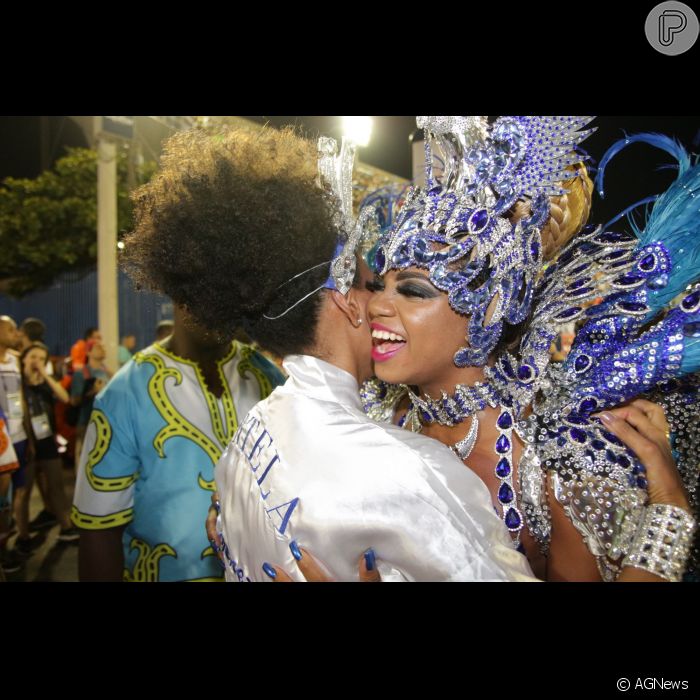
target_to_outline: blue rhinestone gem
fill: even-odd
[[[504,355],[500,361],[501,367],[504,373],[511,379],[515,379],[515,373],[510,363]]]
[[[497,440],[495,448],[497,453],[503,454],[509,451],[511,447],[511,443],[505,435],[501,435]]]
[[[506,526],[509,530],[514,530],[520,528],[521,524],[521,519],[518,513],[514,508],[510,508],[507,513],[505,518],[505,522]]]
[[[559,267],[562,267],[569,263],[573,258],[576,252],[576,248],[573,248],[560,255],[557,261]]]
[[[482,209],[477,211],[470,217],[469,222],[469,226],[472,232],[477,233],[481,232],[487,225],[489,220],[489,216],[487,210]]]
[[[509,412],[503,412],[499,417],[497,423],[498,427],[503,430],[507,430],[511,428],[513,423],[512,422],[512,418]]]
[[[586,371],[590,367],[592,363],[592,359],[589,355],[581,354],[575,360],[574,364],[574,368],[577,373],[582,373]]]
[[[581,307],[572,307],[559,314],[555,318],[559,321],[565,321],[575,316],[581,312]]]
[[[375,257],[375,271],[382,272],[385,266],[386,260],[384,251],[382,247],[381,247],[376,250]]]
[[[567,286],[566,290],[574,291],[578,289],[587,284],[590,280],[590,278],[584,278],[574,282]]]
[[[619,455],[618,454],[617,459],[618,464],[624,468],[629,468],[631,464],[630,460],[624,455]]]
[[[656,256],[652,253],[648,253],[638,264],[639,269],[645,272],[649,272],[653,271],[656,267],[658,263]]]
[[[506,504],[512,502],[514,494],[512,488],[507,484],[505,483],[500,486],[498,493],[499,502]]]
[[[602,441],[598,439],[594,439],[593,441],[592,439],[591,446],[596,450],[601,450],[606,449],[606,444]]]
[[[646,304],[638,302],[618,302],[616,305],[618,309],[626,312],[635,313],[640,313],[645,312],[649,310],[649,308]]]
[[[639,476],[640,474],[644,474],[646,473],[646,469],[643,465],[639,464],[636,464],[632,470],[632,472],[635,476]]]
[[[587,438],[586,432],[578,428],[573,428],[569,430],[569,435],[574,441],[582,444],[586,442]]]
[[[505,478],[509,476],[511,472],[511,466],[508,460],[504,456],[498,463],[495,470],[496,474],[499,478]]]
[[[579,412],[584,414],[588,414],[594,411],[598,406],[598,402],[595,398],[589,397],[581,402],[578,407]]]
[[[602,243],[615,243],[623,241],[630,240],[630,235],[620,232],[605,232],[595,237],[595,241]]]
[[[613,284],[624,287],[632,287],[637,285],[643,282],[645,278],[639,275],[631,273],[627,273],[617,278],[613,281]]]
[[[534,373],[533,368],[528,365],[522,365],[518,370],[518,379],[523,382],[527,382],[532,380]]]
[[[684,311],[689,312],[694,312],[700,308],[700,288],[684,298],[681,303],[681,307]]]
[[[435,259],[437,254],[431,251],[420,250],[417,246],[414,252],[415,259],[419,262],[424,263],[428,263]]]
[[[638,487],[642,489],[646,489],[648,487],[648,483],[646,479],[640,476],[641,477],[637,477],[636,482]]]

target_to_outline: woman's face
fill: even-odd
[[[40,348],[32,348],[24,357],[24,367],[25,373],[30,373],[38,370],[46,365],[48,358],[47,353]]]
[[[448,385],[456,369],[453,358],[456,351],[465,344],[467,318],[458,314],[450,307],[447,295],[434,287],[428,278],[427,272],[418,268],[409,268],[399,271],[389,271],[382,280],[385,289],[378,288],[369,301],[368,309],[373,339],[372,355],[375,365],[375,374],[379,379],[392,383],[402,383],[424,387]]]

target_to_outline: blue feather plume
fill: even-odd
[[[633,230],[639,239],[638,249],[656,242],[662,243],[670,253],[672,266],[667,285],[661,289],[648,290],[647,303],[651,309],[646,318],[651,318],[691,283],[700,277],[700,165],[691,163],[690,155],[678,141],[661,134],[645,133],[627,137],[613,145],[602,158],[595,184],[602,196],[605,170],[612,158],[629,145],[636,143],[645,143],[661,149],[673,156],[677,163],[678,177],[665,192],[657,196],[647,198],[628,208],[612,221],[627,215]],[[646,222],[643,227],[639,227],[630,216],[634,208],[654,201],[653,207],[647,211]]]

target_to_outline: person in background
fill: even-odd
[[[127,363],[132,357],[133,351],[136,346],[136,336],[132,334],[129,334],[122,337],[121,342],[118,348],[118,358],[119,366],[121,367]]]
[[[224,573],[202,526],[214,487],[214,466],[240,426],[246,413],[285,379],[281,372],[252,347],[234,340],[234,330],[200,322],[189,312],[190,299],[201,294],[201,278],[207,276],[212,253],[198,249],[189,256],[184,253],[191,242],[225,239],[238,246],[238,217],[250,218],[236,203],[241,195],[254,211],[258,202],[268,205],[245,234],[254,246],[279,220],[277,215],[290,200],[303,214],[307,203],[297,201],[293,172],[262,187],[255,171],[258,162],[242,162],[244,178],[232,178],[228,164],[211,159],[211,151],[197,152],[195,160],[209,168],[203,178],[199,167],[189,168],[190,152],[183,152],[182,135],[176,133],[166,144],[159,173],[134,193],[134,231],[125,238],[122,261],[138,288],[154,290],[173,299],[176,320],[166,338],[137,353],[96,398],[78,471],[72,520],[81,530],[79,566],[80,580],[171,581],[222,581]],[[177,240],[178,255],[164,254],[163,240]],[[265,162],[271,160],[261,143],[256,149]],[[256,285],[249,286],[249,294],[259,294]],[[229,302],[223,289],[219,301]],[[285,227],[291,237],[296,229]],[[258,274],[249,268],[251,280]]]
[[[72,371],[75,372],[85,366],[87,361],[87,345],[89,341],[93,340],[102,342],[102,337],[98,328],[94,327],[89,327],[85,332],[83,339],[79,339],[71,348],[70,354]]]
[[[19,333],[20,341],[19,350],[22,351],[35,342],[45,343],[46,326],[39,318],[29,317],[23,321],[19,327]],[[54,370],[52,362],[49,357],[46,367],[47,372],[50,376],[54,376]]]
[[[20,570],[21,564],[15,552],[5,551],[10,532],[9,519],[11,508],[11,474],[19,468],[19,463],[10,437],[7,418],[0,405],[0,581],[4,581],[4,574],[14,573]]]
[[[59,541],[75,541],[79,536],[77,529],[71,525],[63,484],[62,464],[58,451],[56,440],[56,426],[54,408],[56,400],[66,404],[70,399],[67,391],[47,373],[46,368],[49,355],[48,348],[42,343],[36,342],[25,348],[20,357],[23,374],[23,390],[29,418],[28,425],[29,439],[32,443],[34,456],[28,470],[28,483],[17,506],[28,517],[30,493],[34,474],[43,474],[46,482],[46,503],[48,510],[61,525],[61,530],[58,537]]]
[[[101,340],[91,339],[86,344],[87,364],[80,369],[75,371],[71,385],[71,404],[76,407],[80,407],[76,428],[75,457],[77,466],[80,456],[84,435],[89,421],[93,403],[96,396],[108,382],[112,374],[103,363],[107,353]]]
[[[96,399],[78,469],[72,519],[80,529],[79,580],[172,581],[223,581],[223,572],[200,524],[214,488],[213,467],[232,437],[245,413],[284,379],[281,373],[254,349],[198,325],[183,308],[175,306],[175,327],[166,339],[137,353]]]
[[[29,531],[35,531],[54,526],[58,522],[50,507],[47,489],[46,473],[41,471],[34,474],[35,480],[40,492],[43,503],[42,511],[29,523]],[[28,316],[20,325],[18,330],[20,339],[19,350],[24,351],[34,343],[45,343],[46,326],[40,319]],[[55,370],[49,354],[49,358],[45,366],[46,374],[51,377],[55,377]]]
[[[15,321],[8,316],[0,316],[0,405],[7,419],[10,436],[20,467],[11,474],[13,493],[12,499],[15,506],[15,516],[18,534],[13,551],[21,557],[28,556],[39,543],[37,538],[30,538],[28,518],[23,510],[16,507],[24,497],[27,485],[29,450],[25,421],[26,417],[22,392],[22,379],[19,367],[19,360],[16,350],[20,342],[20,337]],[[0,539],[6,532],[9,537],[9,522],[1,522],[0,527]]]

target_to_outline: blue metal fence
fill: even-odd
[[[67,355],[72,344],[83,335],[88,327],[97,326],[97,274],[95,269],[87,273],[67,273],[57,280],[50,288],[27,296],[19,300],[0,294],[0,315],[9,315],[19,324],[27,317],[37,317],[46,324],[47,330],[45,340],[53,355]],[[155,336],[155,328],[160,321],[173,318],[173,304],[167,297],[135,290],[128,276],[120,271],[118,281],[119,309],[119,335],[135,334],[139,349],[151,344]]]

